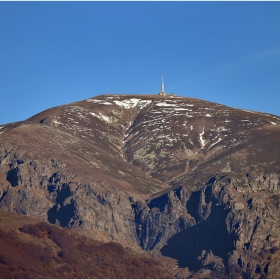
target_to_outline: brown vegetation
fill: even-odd
[[[85,237],[74,234],[67,230],[56,227],[44,222],[37,223],[39,224],[26,225],[20,228],[19,231],[4,231],[0,229],[0,278],[86,278],[169,278],[172,276],[164,270],[157,262],[149,258],[137,255],[124,248],[119,244],[111,242],[107,243],[97,242]],[[23,242],[19,236],[20,232],[30,235],[35,239],[45,239],[45,246],[31,242]],[[58,246],[50,246],[46,240],[52,241]]]

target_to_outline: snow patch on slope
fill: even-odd
[[[176,107],[179,105],[175,104],[172,104],[164,102],[158,102],[154,105],[156,106],[171,107]]]
[[[104,105],[114,105],[112,103],[101,100],[95,99],[88,99],[85,101],[89,102],[98,103]]]
[[[209,149],[213,146],[220,142],[222,139],[223,138],[218,138],[218,140],[212,144],[210,145],[208,149]]]
[[[123,107],[127,109],[129,109],[137,106],[138,102],[142,99],[132,98],[131,99],[127,99],[120,101],[116,100],[112,101],[119,106]]]
[[[90,114],[104,121],[109,123],[112,122],[111,118],[100,113],[100,112],[97,114],[93,112],[90,113]]]
[[[137,105],[138,108],[141,109],[149,105],[150,103],[151,105],[152,100],[140,100]]]
[[[203,138],[202,136],[204,135],[204,127],[202,131],[199,135],[201,144],[202,144],[202,148],[204,148],[206,142]]]
[[[97,99],[88,99],[85,101],[90,102],[97,103],[103,105],[114,105],[112,104],[114,103],[119,106],[124,108],[127,109],[133,108],[137,106],[140,109],[144,108],[152,102],[151,100],[143,100],[136,98],[128,98],[130,99],[118,100],[112,100],[113,103],[109,102],[103,100]],[[115,97],[106,97],[107,99],[109,98],[111,99]]]

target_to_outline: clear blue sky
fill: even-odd
[[[184,96],[199,98],[235,107],[280,115],[280,2],[0,2],[0,93],[1,99],[0,124],[23,120],[45,109],[107,93],[138,94],[159,93],[162,75],[164,75],[166,92]]]

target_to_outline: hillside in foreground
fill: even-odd
[[[237,109],[210,102],[192,98],[150,95],[103,95],[93,98],[49,109],[21,122],[0,126],[0,210],[32,217],[65,228],[80,232],[100,242],[115,242],[142,252],[148,252],[163,263],[174,276],[181,278],[233,277],[256,278],[266,277],[279,279],[280,227],[279,222],[280,208],[280,117],[263,113]]]
[[[98,242],[72,232],[44,222],[36,222],[27,218],[23,219],[19,215],[7,213],[0,211],[0,245],[1,249],[0,254],[0,278],[4,279],[27,278],[79,278],[83,279],[92,278],[128,278],[132,279],[137,278],[171,278],[172,276],[157,262],[148,257],[142,256],[125,248],[120,244],[112,242],[106,243]]]

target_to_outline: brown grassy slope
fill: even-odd
[[[44,222],[36,223],[30,219],[31,223],[21,226],[17,229],[13,227],[29,220],[25,217],[23,222],[15,221],[22,216],[10,214],[8,220],[6,213],[1,212],[1,217],[6,216],[1,218],[0,231],[0,278],[83,278],[171,278],[172,276],[156,262],[151,259],[129,251],[120,245],[112,242],[106,243],[97,242]]]

